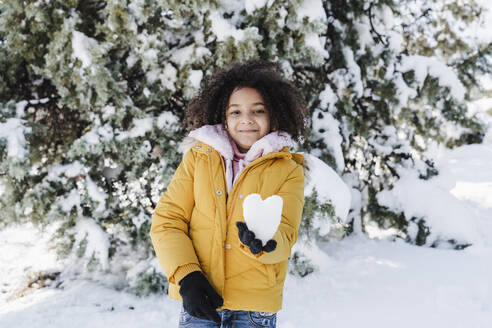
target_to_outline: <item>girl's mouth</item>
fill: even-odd
[[[239,132],[248,133],[257,132],[257,130],[239,130]]]

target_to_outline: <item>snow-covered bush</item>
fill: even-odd
[[[318,158],[331,167],[323,169],[317,185],[307,185],[305,214],[300,233],[300,244],[342,237],[351,231],[368,233],[374,229],[393,229],[395,234],[413,243],[429,244],[426,231],[433,228],[423,218],[406,217],[398,204],[383,201],[382,192],[390,193],[403,172],[412,171],[425,180],[439,173],[423,153],[430,143],[441,143],[451,147],[465,143],[480,142],[483,131],[481,123],[467,112],[465,102],[481,92],[477,76],[490,70],[491,44],[484,45],[461,33],[461,26],[480,17],[480,6],[465,5],[460,1],[320,1],[175,1],[13,0],[0,3],[0,225],[26,220],[58,227],[59,252],[67,259],[67,272],[82,273],[110,282],[119,288],[129,288],[140,294],[166,290],[165,279],[156,265],[148,234],[152,210],[168,183],[181,158],[176,148],[183,135],[179,123],[183,115],[183,109],[202,83],[216,68],[233,61],[261,58],[280,61],[286,75],[299,87],[311,107],[310,134],[299,147],[314,167],[321,168]],[[293,271],[302,276],[310,273],[309,260],[300,251],[293,255]]]

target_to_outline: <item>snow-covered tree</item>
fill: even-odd
[[[483,127],[481,122],[467,113],[466,102],[482,92],[477,77],[490,72],[491,44],[479,44],[472,35],[463,35],[464,26],[480,19],[480,7],[457,1],[379,1],[353,2],[331,1],[323,3],[328,19],[327,29],[329,57],[323,66],[323,71],[313,79],[319,87],[318,92],[312,92],[313,101],[312,132],[309,144],[312,153],[317,154],[344,175],[344,180],[353,187],[352,229],[367,231],[374,228],[393,229],[394,234],[414,243],[432,245],[435,240],[428,240],[429,229],[423,217],[406,217],[397,204],[389,204],[377,197],[382,191],[391,190],[393,183],[403,175],[411,174],[425,180],[439,173],[425,154],[427,147],[437,142],[452,147],[465,143],[480,142],[483,135]]]
[[[231,62],[259,58],[281,62],[285,74],[303,93],[311,109],[309,137],[297,149],[321,159],[340,175],[350,188],[352,201],[349,217],[342,217],[344,200],[314,184],[306,189],[306,203],[300,239],[304,243],[379,229],[392,229],[395,235],[413,243],[431,245],[441,236],[428,238],[431,230],[424,217],[408,217],[394,201],[388,201],[393,184],[405,174],[427,179],[438,173],[424,153],[431,144],[438,143],[453,147],[464,143],[481,142],[483,125],[467,112],[466,102],[483,93],[478,77],[491,71],[492,45],[481,43],[463,32],[463,25],[479,24],[482,10],[477,4],[459,0],[303,1],[181,1],[147,0],[107,1],[13,0],[0,3],[0,224],[27,220],[58,227],[59,251],[69,260],[67,272],[81,270],[113,277],[119,287],[127,286],[142,294],[166,288],[165,280],[155,260],[148,236],[152,211],[181,158],[176,146],[185,134],[179,125],[186,104],[215,69]],[[294,272],[304,275],[312,271],[307,258],[297,251],[292,256]]]

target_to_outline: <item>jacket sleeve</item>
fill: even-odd
[[[194,206],[194,165],[195,161],[193,151],[189,150],[186,154],[176,171],[170,183],[155,208],[152,218],[152,222],[150,234],[154,248],[159,262],[169,282],[177,284],[186,275],[191,272],[201,270],[199,264],[194,247],[190,238],[188,229],[192,211]]]
[[[304,180],[303,165],[298,165],[288,176],[286,180],[281,187],[277,194],[282,197],[283,201],[282,218],[278,229],[273,238],[277,243],[276,249],[268,253],[263,251],[255,255],[252,254],[248,247],[240,242],[240,247],[243,252],[249,256],[255,258],[259,261],[265,264],[272,264],[282,262],[288,259],[291,254],[291,249],[297,240],[298,232],[302,217],[302,213],[304,204]]]

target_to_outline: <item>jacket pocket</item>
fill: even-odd
[[[275,286],[277,282],[275,269],[273,264],[264,264],[267,276],[268,281],[268,285],[269,287],[273,287]]]

